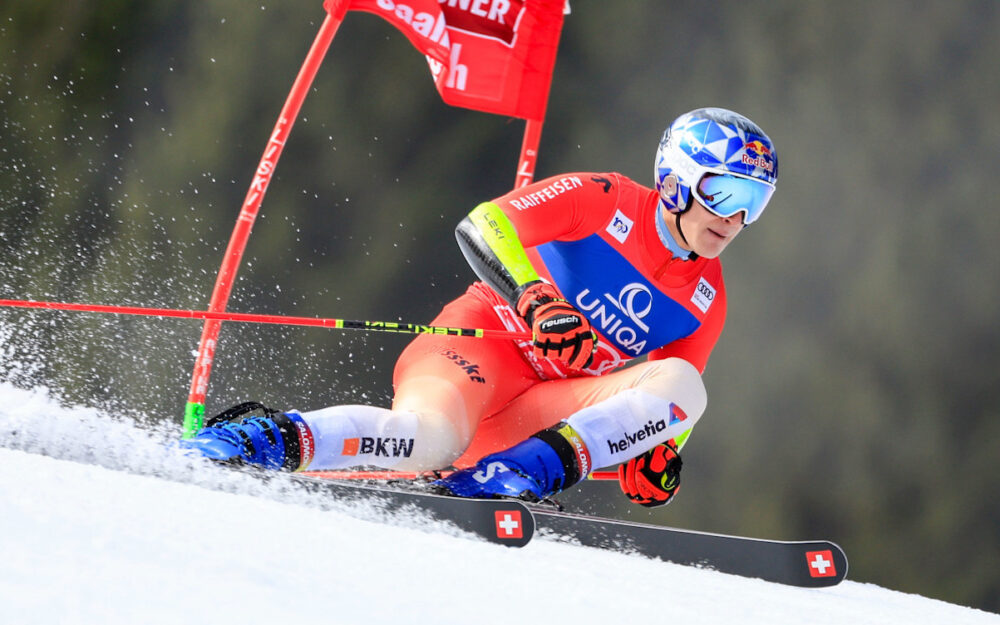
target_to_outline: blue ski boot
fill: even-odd
[[[542,431],[506,450],[485,456],[472,467],[457,471],[433,483],[456,496],[478,498],[514,497],[535,501],[547,498],[577,483],[586,477],[592,469],[590,455],[584,442],[572,427],[564,422]]]
[[[243,463],[274,470],[295,471],[304,470],[312,460],[315,448],[312,432],[298,413],[293,411],[284,413],[268,408],[257,402],[247,402],[233,407],[208,420],[205,427],[192,438],[179,441],[181,447],[193,450],[213,460]]]

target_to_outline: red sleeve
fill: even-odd
[[[514,190],[494,200],[514,226],[522,245],[527,248],[557,239],[572,240],[583,238],[598,230],[612,214],[618,198],[620,183],[618,174],[572,173],[545,179]]]
[[[703,374],[709,357],[722,331],[726,317],[727,301],[724,284],[718,289],[714,303],[698,329],[687,337],[677,340],[649,353],[649,360],[659,360],[671,357],[679,357],[691,363]]]

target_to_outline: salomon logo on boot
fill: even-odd
[[[572,427],[564,423],[552,428],[544,430],[509,449],[484,457],[472,468],[458,471],[434,483],[455,495],[465,497],[515,497],[538,500],[551,496],[578,482],[588,474],[592,464],[585,444]]]

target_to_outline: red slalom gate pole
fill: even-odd
[[[310,87],[330,45],[347,11],[348,2],[334,3],[328,12],[298,74],[279,116],[249,188],[230,239],[218,274],[209,306],[209,312],[219,312],[225,310],[252,227],[284,146]],[[205,409],[205,399],[222,319],[207,316],[201,337],[185,412],[183,438],[189,438],[202,427]]]
[[[519,188],[528,185],[533,181],[537,161],[538,149],[544,120],[528,120],[526,123],[517,173],[514,188]]]

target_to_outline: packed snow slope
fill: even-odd
[[[94,409],[62,406],[42,390],[25,391],[0,383],[0,624],[308,623],[391,624],[629,623],[651,619],[663,623],[874,624],[1000,624],[998,615],[850,581],[829,589],[807,590],[541,540],[518,550],[479,542],[419,518],[380,519],[377,512],[358,505],[348,506],[278,486],[268,485],[179,454],[171,443],[175,434],[112,419]]]

